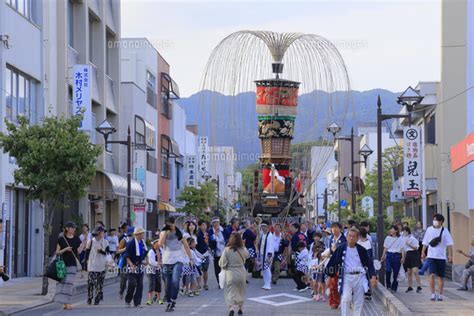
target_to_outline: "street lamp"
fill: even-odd
[[[341,219],[341,200],[340,196],[341,188],[340,174],[339,170],[340,166],[339,161],[340,157],[338,156],[337,162],[338,178],[338,220],[340,223]],[[334,122],[327,127],[327,131],[333,135],[334,143],[335,143],[337,139],[336,135],[340,132],[341,128],[338,124]]]
[[[355,181],[354,165],[362,163],[366,164],[367,158],[373,152],[368,145],[364,145],[359,151],[358,153],[364,157],[364,161],[355,161],[354,152],[354,128],[351,128],[351,135],[348,137],[335,137],[336,134],[340,131],[340,127],[335,123],[333,123],[326,129],[334,135],[335,140],[341,140],[350,141],[351,145],[351,204],[351,208],[353,213],[357,212],[356,211],[356,200]],[[339,221],[340,219],[340,205],[339,207]],[[340,183],[338,187],[340,190]],[[338,165],[339,167],[339,160]]]
[[[108,141],[109,136],[117,131],[115,127],[108,121],[104,120],[95,130],[104,136],[105,144],[105,148],[109,144],[119,144],[127,146],[127,212],[126,221],[128,225],[131,225],[131,175],[132,164],[131,159],[132,154],[131,152],[132,146],[130,126],[128,126],[127,135],[127,139],[124,141]],[[144,149],[148,151],[153,151],[154,149],[149,147],[145,144],[134,144],[137,145],[137,149]]]
[[[220,200],[220,182],[219,175],[217,175],[216,179],[212,179],[212,181],[215,185],[216,183],[217,191],[217,210],[215,210],[214,215],[215,216],[219,216]]]
[[[370,147],[366,144],[364,144],[364,145],[359,151],[359,155],[363,156],[364,159],[363,162],[366,167],[367,164],[367,160],[368,156],[370,156],[373,152]]]
[[[410,86],[398,97],[397,102],[401,105],[406,107],[408,114],[382,114],[382,105],[380,95],[378,95],[377,104],[377,185],[378,189],[377,200],[377,207],[378,211],[377,218],[377,232],[378,254],[382,254],[383,250],[384,226],[383,213],[382,170],[382,122],[390,119],[407,118],[411,125],[411,113],[416,105],[420,103],[424,98],[414,89]],[[384,273],[383,268],[379,272],[379,279],[385,286]]]

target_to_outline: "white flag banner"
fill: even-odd
[[[73,115],[80,115],[83,110],[83,118],[80,129],[86,131],[90,133],[96,128],[92,126],[92,116],[91,93],[92,82],[91,79],[91,67],[92,66],[88,65],[77,64],[73,66]]]
[[[421,197],[422,187],[422,171],[420,161],[421,163],[421,131],[420,127],[414,126],[404,128],[404,170],[403,193],[405,198]]]
[[[199,157],[199,174],[201,178],[207,174],[205,173],[209,173],[209,156],[208,141],[208,137],[199,137],[199,145],[198,149]]]

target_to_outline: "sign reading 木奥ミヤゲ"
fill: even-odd
[[[91,66],[89,65],[77,64],[73,66],[73,92],[72,90],[73,98],[73,115],[80,115],[82,112],[83,118],[81,124],[80,129],[91,133],[95,128],[92,124],[91,92],[92,84]]]
[[[404,197],[407,198],[417,197],[421,196],[422,188],[422,171],[420,161],[421,163],[421,131],[419,127],[414,126],[404,127],[404,170],[403,193]]]

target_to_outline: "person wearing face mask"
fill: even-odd
[[[451,264],[453,260],[453,240],[449,231],[443,227],[444,219],[443,215],[439,214],[433,214],[433,226],[429,227],[426,231],[423,241],[422,260],[426,256],[429,260],[429,274],[430,272],[429,283],[431,292],[431,296],[430,300],[435,301],[442,301],[443,299],[442,295],[444,284],[444,280],[446,264],[446,258]],[[435,275],[438,275],[438,293],[435,292]],[[428,246],[427,257],[425,254],[425,250]],[[448,251],[448,256],[446,257],[446,248]]]

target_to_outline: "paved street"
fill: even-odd
[[[326,303],[310,301],[310,292],[301,293],[293,292],[294,285],[292,279],[283,279],[270,291],[260,290],[262,279],[250,279],[247,295],[247,301],[244,307],[244,314],[249,315],[269,316],[274,315],[340,315],[339,310],[335,311],[331,310]],[[118,294],[118,283],[105,287],[105,299],[100,306],[90,306],[86,304],[86,294],[77,295],[74,300],[74,310],[67,312],[68,315],[83,315],[87,313],[96,313],[102,315],[112,315],[125,312],[129,315],[151,315],[165,312],[165,305],[155,305],[151,307],[145,306],[141,309],[134,308],[126,309],[123,301],[119,300]],[[212,280],[209,292],[203,292],[201,296],[192,298],[180,296],[177,303],[177,308],[173,315],[204,315],[208,316],[227,315],[227,308],[225,304],[222,291],[218,290],[216,282]],[[20,313],[14,315],[59,315],[64,314],[61,304],[51,303],[41,307]],[[382,305],[378,300],[365,304],[365,315],[385,315]],[[144,288],[147,289],[147,283]],[[145,294],[143,300],[145,303]]]

